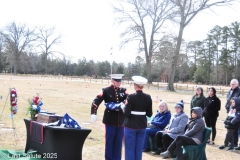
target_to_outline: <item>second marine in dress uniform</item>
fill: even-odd
[[[96,121],[97,119],[97,110],[102,101],[104,100],[106,108],[105,109],[103,119],[102,121],[105,125],[105,159],[108,160],[121,160],[122,141],[123,137],[123,126],[122,126],[124,118],[123,113],[121,106],[125,104],[122,103],[126,100],[127,96],[127,93],[125,88],[120,87],[123,74],[114,74],[109,76],[111,76],[111,81],[112,85],[108,87],[102,89],[102,92],[93,100],[91,108],[91,117],[92,121]]]
[[[147,79],[144,78],[139,76],[133,76],[132,78],[134,82],[134,88],[136,92],[132,94],[129,95],[126,101],[126,105],[124,108],[124,115],[125,117],[123,125],[124,125],[124,132],[125,154],[125,160],[141,160],[142,158],[142,151],[144,143],[145,131],[145,130],[147,126],[147,121],[146,116],[151,117],[152,115],[152,101],[151,96],[145,93],[143,93],[142,88],[143,90],[143,85],[147,83]]]

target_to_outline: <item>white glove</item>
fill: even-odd
[[[122,101],[120,104],[121,109],[124,110],[125,106],[125,105]]]
[[[97,115],[93,114],[92,113],[91,118],[92,122],[96,122],[97,120]]]

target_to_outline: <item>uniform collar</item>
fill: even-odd
[[[112,85],[110,87],[114,89],[118,89],[120,87],[116,87]]]

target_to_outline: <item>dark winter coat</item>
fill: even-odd
[[[157,127],[161,129],[162,130],[166,127],[169,122],[171,118],[171,113],[172,112],[168,111],[163,113],[159,112],[157,113],[151,122],[151,124],[152,124]]]
[[[204,103],[203,116],[207,118],[213,117],[217,117],[219,116],[219,112],[221,108],[221,102],[219,98],[215,95],[212,97],[210,97],[210,96],[206,98],[205,97]]]
[[[233,98],[235,101],[235,106],[232,106],[232,109],[236,109],[235,117],[227,116],[226,120],[224,121],[225,127],[225,128],[230,129],[239,129],[240,125],[240,98],[233,97],[235,98]]]
[[[102,101],[104,100],[105,103],[113,102],[115,103],[119,103],[124,101],[125,100],[126,100],[128,94],[127,93],[125,88],[117,88],[112,85],[108,87],[102,89],[102,93],[101,93],[98,95],[96,97],[93,101],[91,107],[91,114],[97,114],[97,110]],[[109,109],[110,108],[106,108],[104,112],[103,119],[103,123],[106,124],[116,126],[122,126],[122,125],[124,118],[122,110],[118,111]]]
[[[227,95],[227,99],[225,107],[227,111],[228,114],[230,107],[231,104],[230,103],[231,98],[235,97],[239,97],[240,95],[240,88],[238,87],[237,86],[234,90],[230,89]]]
[[[202,108],[198,107],[194,107],[193,109],[192,107],[191,113],[194,110],[197,114],[197,118],[195,119],[191,118],[190,122],[188,123],[186,132],[185,132],[184,136],[187,136],[191,138],[198,144],[202,143],[203,139],[203,133],[205,129],[205,124],[202,118]]]

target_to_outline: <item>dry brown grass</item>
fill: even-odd
[[[19,149],[24,150],[26,141],[26,132],[23,119],[30,116],[26,115],[28,104],[26,100],[33,97],[36,93],[40,93],[40,95],[43,99],[44,104],[43,109],[62,115],[68,113],[84,128],[92,129],[92,131],[85,142],[83,150],[83,160],[93,160],[97,159],[102,160],[104,159],[104,126],[101,121],[102,119],[104,109],[104,105],[102,103],[98,113],[98,121],[93,124],[90,120],[90,108],[93,98],[102,90],[100,89],[109,85],[107,84],[91,83],[62,79],[57,79],[29,77],[13,76],[0,75],[0,96],[3,96],[0,100],[0,115],[6,100],[8,93],[10,87],[16,87],[18,94],[18,103],[19,109],[17,114],[14,118],[14,122],[18,139],[17,146],[13,136],[13,131],[6,131],[0,130],[0,148],[11,149]],[[208,159],[212,160],[239,159],[240,153],[239,151],[230,152],[224,151],[220,151],[217,147],[218,145],[222,145],[226,132],[226,130],[223,125],[223,121],[226,115],[224,106],[225,104],[225,97],[219,96],[222,102],[222,107],[217,124],[217,134],[214,146],[207,146],[206,151]],[[179,93],[156,90],[156,89],[150,87],[149,89],[145,88],[144,92],[150,94],[154,102],[153,104],[154,112],[157,110],[157,104],[155,101],[156,96],[166,101],[169,105],[171,111],[173,112],[175,103],[182,99],[185,101],[185,111],[189,116],[189,103],[193,94],[185,93]],[[9,99],[7,99],[6,107],[1,118],[5,125],[1,127],[12,127],[12,120],[8,118],[10,114],[9,107]],[[143,160],[161,159],[160,156],[153,156],[150,154],[143,153]],[[126,87],[129,93],[133,93],[134,92],[133,88],[126,84],[122,87]],[[123,158],[124,156],[124,148],[123,150]]]

